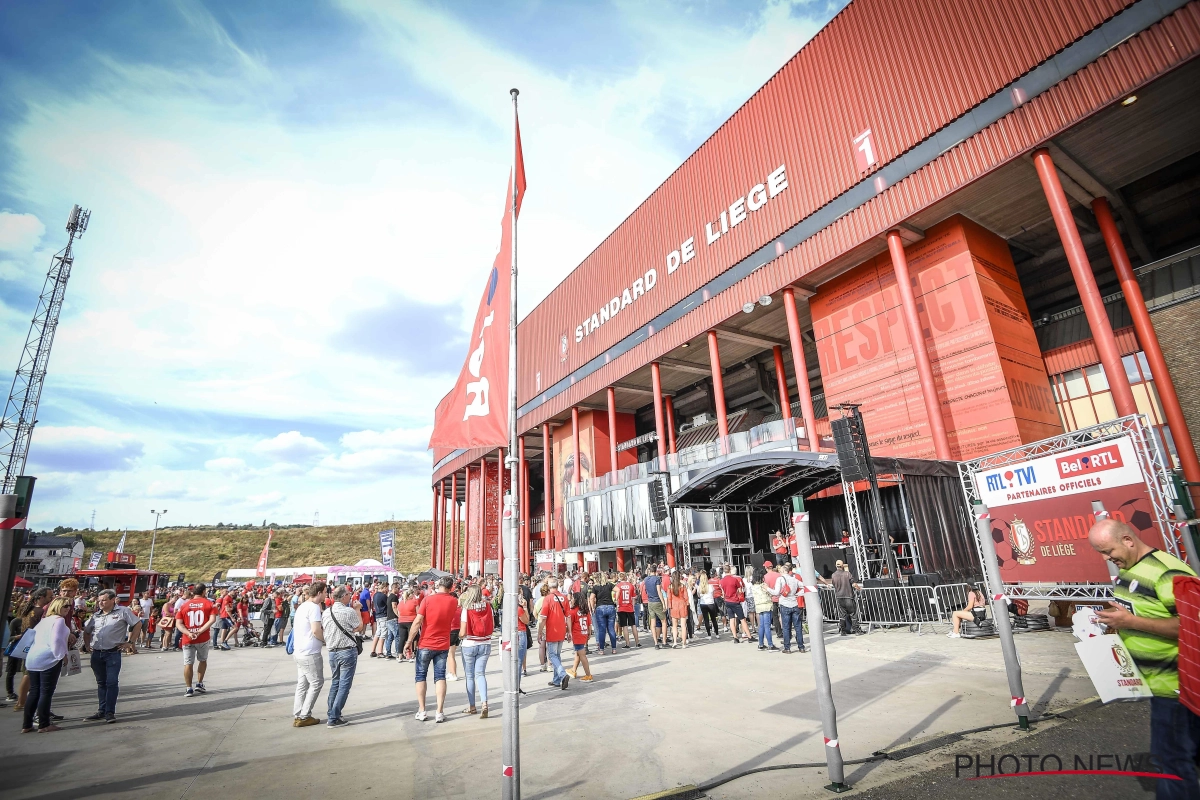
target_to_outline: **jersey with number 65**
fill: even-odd
[[[213,617],[215,608],[213,603],[206,598],[196,597],[184,603],[177,613],[177,620],[185,627],[194,630],[200,628]],[[210,641],[211,636],[209,628],[193,640],[186,633],[182,637],[182,645],[201,644]]]

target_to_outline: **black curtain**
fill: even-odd
[[[805,506],[810,512],[810,536],[814,544],[831,544],[840,543],[842,528],[848,528],[845,500],[839,495],[834,497],[806,500]],[[887,532],[897,543],[908,542],[908,529],[899,487],[889,486],[880,489],[880,500]],[[873,518],[872,505],[869,490],[855,493],[865,541],[870,542],[875,538],[875,526],[870,522]]]
[[[980,577],[979,559],[971,530],[971,517],[964,497],[961,483],[958,478],[910,474],[905,476],[906,498],[911,508],[922,565],[925,572],[938,572],[944,582],[959,582]]]

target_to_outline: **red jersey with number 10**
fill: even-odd
[[[214,616],[214,604],[206,598],[196,597],[188,601],[181,607],[176,616],[184,627],[194,630],[202,626]],[[209,642],[211,637],[211,629],[207,629],[195,639],[190,638],[185,632],[180,643],[184,646]]]
[[[615,597],[617,609],[620,612],[632,613],[634,610],[634,587],[628,582],[622,581],[615,585]]]

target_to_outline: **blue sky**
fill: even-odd
[[[534,306],[707,137],[841,8],[842,2],[496,3],[323,2],[96,4],[23,1],[0,4],[0,370],[14,370],[50,257],[66,243],[63,227],[73,202],[92,209],[92,225],[79,244],[26,471],[40,477],[30,524],[85,526],[95,508],[97,528],[146,527],[150,508],[169,508],[167,523],[262,522],[340,522],[429,517],[427,436],[435,407],[465,357],[465,333],[495,249],[511,144],[509,87],[519,86],[528,189],[522,213],[522,310]]]

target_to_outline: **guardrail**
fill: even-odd
[[[950,624],[952,612],[962,609],[966,606],[968,592],[972,590],[982,591],[980,584],[956,583],[939,585],[934,589],[941,621]]]
[[[943,622],[939,614],[939,605],[933,587],[914,587],[882,587],[866,588],[860,591],[857,599],[860,621],[867,623],[867,633],[874,627],[907,626],[921,635],[923,626]]]

